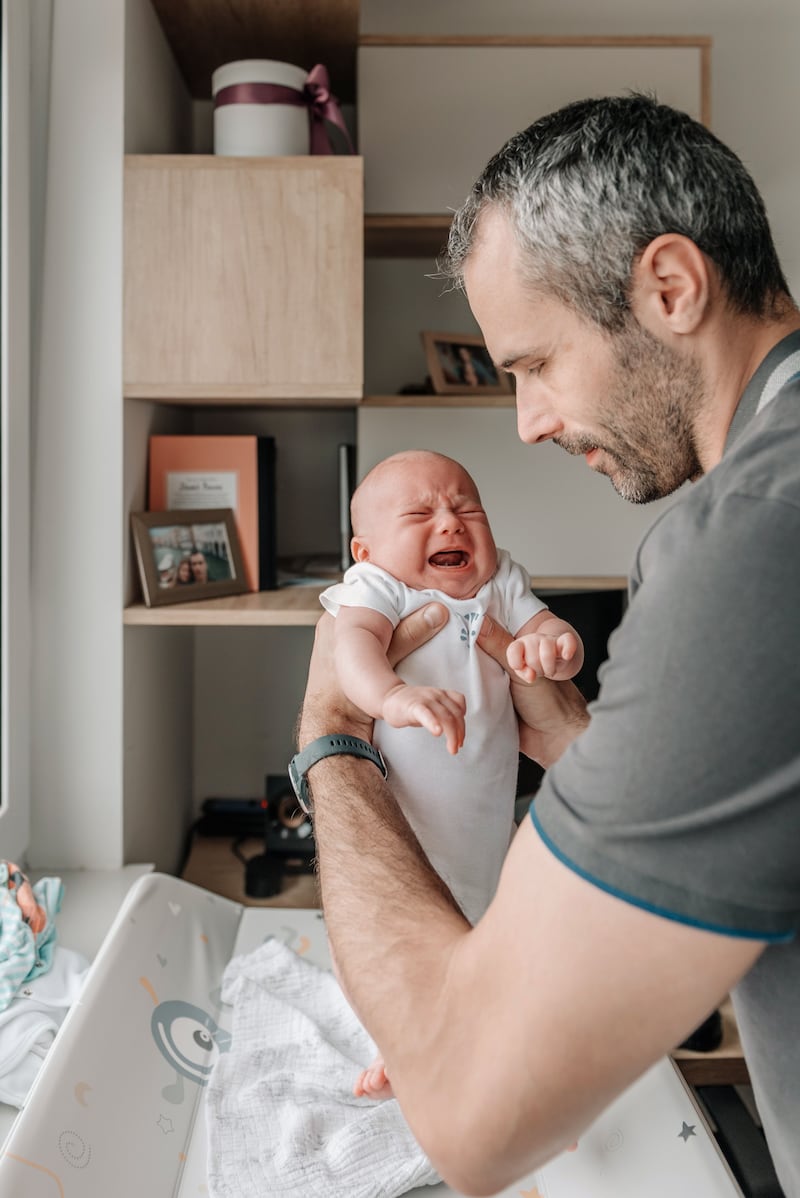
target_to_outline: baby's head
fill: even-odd
[[[398,453],[377,464],[366,476],[354,494],[351,506],[353,533],[351,549],[355,562],[372,562],[414,589],[436,589],[457,600],[473,597],[497,569],[497,550],[475,482],[460,464],[443,455],[429,451],[415,450]]]

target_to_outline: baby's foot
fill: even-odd
[[[380,1058],[376,1058],[368,1068],[362,1071],[354,1086],[353,1092],[356,1097],[368,1097],[374,1099],[387,1099],[393,1097],[393,1091],[386,1072],[384,1061]]]

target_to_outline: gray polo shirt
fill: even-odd
[[[611,639],[590,726],[545,777],[530,814],[545,843],[565,864],[608,892],[662,916],[723,933],[771,942],[733,997],[743,1045],[773,1158],[786,1194],[800,1196],[800,943],[795,937],[800,920],[800,650],[800,333],[793,333],[773,348],[749,383],[733,420],[722,461],[660,516],[641,542],[632,571],[630,602],[624,620]]]

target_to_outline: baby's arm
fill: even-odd
[[[543,610],[525,624],[507,650],[508,664],[524,682],[533,682],[539,675],[559,681],[571,678],[579,671],[583,663],[584,653],[581,639],[571,625],[555,616],[548,610]]]
[[[382,719],[394,727],[422,726],[435,736],[444,735],[449,753],[455,754],[463,743],[465,730],[464,719],[466,707],[464,696],[457,692],[433,687],[409,686],[393,671],[386,657],[386,651],[393,632],[391,620],[379,613],[367,608],[342,606],[337,613],[335,623],[335,662],[340,683],[348,698],[369,715]]]

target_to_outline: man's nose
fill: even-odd
[[[517,415],[517,426],[519,439],[528,444],[534,444],[551,439],[562,433],[564,428],[562,420],[553,410],[540,404],[526,400],[518,396],[516,405]]]

